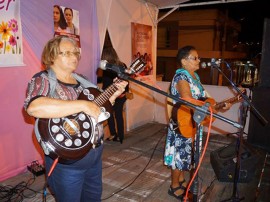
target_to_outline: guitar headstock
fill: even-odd
[[[143,56],[141,56],[137,58],[133,61],[128,69],[131,73],[132,74],[137,74],[141,72],[145,67],[147,63],[144,61]]]

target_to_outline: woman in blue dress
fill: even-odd
[[[192,137],[187,137],[180,133],[176,120],[170,119],[166,141],[165,151],[164,156],[164,164],[168,166],[171,170],[171,185],[168,191],[168,194],[176,198],[181,200],[185,194],[187,183],[184,177],[184,171],[190,171],[192,166],[193,150],[193,142]],[[194,46],[186,46],[178,50],[177,59],[178,63],[179,61],[180,68],[176,70],[176,72],[172,80],[170,88],[170,94],[176,97],[187,99],[193,103],[197,105],[199,103],[195,100],[206,100],[206,93],[201,83],[198,75],[195,71],[199,69],[200,65],[200,59],[196,50]],[[194,129],[194,137],[196,132]],[[193,101],[189,100],[193,98]],[[175,101],[172,102],[175,104]]]

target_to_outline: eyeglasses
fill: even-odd
[[[74,56],[79,59],[80,59],[81,55],[79,51],[72,52],[70,51],[65,51],[63,52],[59,52],[59,55],[62,55],[64,57],[69,57]]]
[[[187,59],[196,61],[202,59],[199,57],[187,57]]]

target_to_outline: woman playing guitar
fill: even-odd
[[[190,117],[192,117],[192,110],[187,107],[182,108],[183,106],[176,106],[176,112],[186,114],[190,116],[178,115],[174,121],[171,117],[169,125],[164,156],[164,164],[171,168],[171,183],[168,194],[178,199],[182,199],[185,194],[187,184],[184,177],[184,171],[190,171],[192,162],[193,148],[193,137],[197,131],[192,125]],[[200,78],[196,72],[199,68],[200,59],[194,46],[186,46],[178,50],[177,60],[181,68],[177,69],[170,86],[170,94],[177,97],[184,99],[196,105],[203,105],[203,101],[208,101],[211,105],[215,106],[215,100],[206,96],[206,92],[200,82]],[[190,137],[186,137],[183,135],[183,131],[179,130],[179,123],[183,127],[190,126],[192,135]],[[230,104],[223,105],[223,109],[230,109]],[[178,110],[181,107],[181,111]]]

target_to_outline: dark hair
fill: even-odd
[[[179,49],[176,57],[177,61],[178,62],[181,67],[182,65],[181,60],[188,57],[190,53],[192,50],[196,50],[197,49],[193,46],[185,46]]]
[[[69,37],[65,36],[57,36],[48,41],[45,46],[42,53],[42,64],[46,66],[46,68],[48,68],[55,63],[54,62],[54,61],[57,56],[60,52],[59,47],[61,42],[64,41],[70,41],[78,50],[79,51],[78,43],[73,39]]]
[[[115,50],[112,46],[108,47],[104,47],[102,52],[101,59],[102,60],[106,60],[108,63],[118,65],[123,65],[123,64],[120,60]]]
[[[72,14],[73,17],[73,10],[70,8],[66,7],[64,10],[65,13],[66,10],[70,10]]]
[[[67,28],[67,24],[62,10],[60,6],[58,5],[54,5],[54,7],[58,9],[60,14],[60,19],[58,25],[61,29],[66,29]]]

